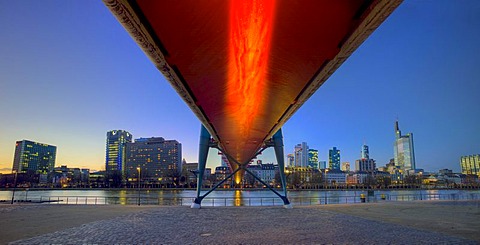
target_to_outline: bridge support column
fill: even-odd
[[[282,131],[280,128],[274,135],[272,138],[273,142],[273,145],[275,153],[279,167],[279,172],[281,180],[282,187],[284,194],[281,198],[283,200],[285,209],[286,208],[292,208],[292,206],[287,197],[287,191],[285,171],[284,152],[283,136]]]
[[[207,129],[202,124],[201,129],[199,144],[198,170],[197,177],[197,184],[196,197],[194,201],[191,206],[191,208],[200,208],[201,206],[201,201],[203,200],[204,196],[200,196],[203,183],[203,178],[205,170],[206,164],[207,159],[210,146],[210,142],[211,136]]]
[[[266,141],[264,146],[258,151],[256,155],[261,154],[266,149],[270,147],[274,147],[275,153],[279,167],[279,173],[280,173],[283,195],[278,192],[268,184],[263,181],[251,171],[247,169],[248,161],[242,164],[238,162],[221,149],[216,142],[212,142],[210,133],[202,124],[201,130],[199,146],[198,171],[197,176],[197,187],[196,196],[190,208],[201,208],[201,203],[204,198],[226,181],[231,178],[238,172],[243,170],[250,174],[261,183],[266,186],[279,197],[282,199],[285,208],[292,208],[292,206],[288,199],[287,194],[284,157],[284,153],[283,136],[280,128],[271,139]],[[218,183],[203,195],[201,195],[202,186],[204,173],[209,150],[211,147],[223,152],[228,158],[230,162],[239,165],[236,169],[223,180]]]

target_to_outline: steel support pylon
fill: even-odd
[[[287,195],[285,170],[283,137],[281,129],[278,130],[270,140],[266,141],[264,145],[257,153],[255,157],[260,154],[266,149],[270,147],[274,147],[275,153],[279,167],[279,171],[282,185],[283,195],[271,187],[252,172],[247,169],[247,166],[251,159],[244,163],[239,163],[220,148],[217,143],[212,140],[211,135],[206,128],[202,124],[199,145],[198,171],[197,176],[197,183],[196,196],[190,208],[201,208],[201,203],[204,198],[226,181],[234,176],[238,171],[242,170],[251,175],[282,199],[285,208],[292,208],[292,206],[288,199]],[[208,154],[210,148],[214,148],[217,149],[227,156],[229,160],[238,165],[238,168],[205,193],[201,194],[203,182],[203,178]]]

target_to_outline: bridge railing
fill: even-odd
[[[331,196],[326,195],[322,197],[289,197],[290,202],[295,206],[323,205],[328,204],[350,204],[366,202],[384,202],[434,200],[480,200],[480,193],[446,194],[420,194],[393,194],[359,195]],[[143,196],[139,197],[130,196],[126,197],[85,196],[84,196],[43,196],[38,199],[31,199],[27,202],[47,203],[54,204],[99,205],[139,205],[189,206],[193,201],[194,197],[147,197]],[[202,206],[280,206],[284,204],[281,199],[277,197],[206,197],[202,202]],[[17,200],[18,203],[23,200]]]

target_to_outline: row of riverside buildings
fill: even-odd
[[[462,156],[460,162],[462,173],[455,173],[451,170],[445,169],[441,170],[437,173],[427,173],[422,169],[416,168],[413,133],[403,135],[399,127],[398,120],[395,124],[394,158],[389,161],[385,166],[377,168],[375,159],[370,158],[368,145],[363,144],[361,151],[361,155],[359,159],[355,161],[355,171],[351,171],[349,162],[340,162],[340,151],[336,146],[329,150],[328,166],[326,161],[318,161],[318,150],[309,148],[306,142],[298,143],[294,148],[294,153],[287,155],[287,173],[297,173],[300,177],[299,183],[311,183],[310,179],[315,179],[317,183],[319,178],[315,177],[316,173],[320,173],[323,185],[332,184],[343,186],[348,185],[361,185],[374,183],[386,186],[391,184],[395,185],[412,184],[439,184],[443,182],[448,185],[453,183],[458,185],[475,183],[479,182],[478,176],[480,173],[480,155]]]
[[[179,180],[182,167],[182,145],[176,140],[166,140],[161,137],[141,138],[132,140],[132,136],[129,132],[122,130],[113,130],[107,132],[106,149],[106,177],[111,183],[117,187],[137,181],[139,176],[144,183],[149,183],[155,185],[175,185]]]
[[[140,138],[134,140],[132,134],[124,130],[113,130],[106,133],[106,146],[105,171],[94,172],[90,173],[90,169],[72,168],[65,166],[55,167],[56,151],[58,147],[28,140],[17,141],[15,145],[15,152],[12,173],[0,175],[0,187],[12,186],[16,179],[20,186],[35,187],[134,187],[139,184],[150,187],[195,187],[198,164],[182,161],[182,145],[176,140],[166,140],[162,137]],[[462,156],[460,160],[462,173],[455,173],[447,169],[441,170],[437,173],[428,173],[416,167],[412,132],[403,136],[396,120],[395,127],[394,158],[383,167],[377,167],[374,159],[370,158],[368,145],[363,144],[360,157],[355,163],[355,171],[350,171],[350,162],[340,162],[340,150],[335,147],[329,150],[329,161],[318,161],[318,151],[314,149],[309,149],[308,144],[304,142],[295,146],[293,154],[288,154],[286,172],[290,187],[333,185],[360,185],[376,183],[386,184],[436,183],[454,184],[477,183],[480,172],[480,155]],[[279,186],[278,165],[271,163],[263,163],[259,159],[256,164],[252,164],[247,167],[266,183]],[[227,158],[222,155],[221,164],[213,170],[207,167],[204,174],[205,185],[215,185],[231,172]],[[259,187],[263,185],[246,174],[243,184],[247,187]],[[227,181],[225,187],[230,186]]]
[[[292,167],[306,168],[335,170],[350,171],[350,162],[340,162],[340,151],[336,146],[329,150],[329,154],[328,167],[325,161],[319,161],[318,156],[318,150],[309,148],[306,142],[303,142],[295,146],[294,153],[287,155],[287,166]],[[401,171],[407,173],[413,173],[417,171],[416,166],[413,139],[413,134],[409,133],[405,135],[402,134],[399,128],[398,121],[395,121],[395,128],[394,157],[394,165]],[[361,155],[360,159],[356,160],[355,165],[357,171],[365,171],[370,172],[376,170],[376,163],[374,159],[370,158],[369,150],[368,146],[364,144],[361,150]]]

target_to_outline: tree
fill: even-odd
[[[290,184],[296,189],[300,187],[301,183],[301,178],[300,173],[296,172],[295,172],[291,174],[289,180],[290,180]]]
[[[317,188],[319,187],[321,183],[323,183],[324,180],[323,179],[322,173],[318,172],[320,171],[316,171],[312,173],[312,178],[310,180],[310,186]]]
[[[274,180],[276,184],[280,184],[281,186],[282,181],[281,183],[281,179],[279,171],[275,171],[275,173]]]
[[[167,176],[169,179],[169,183],[166,184],[170,186],[171,187],[177,187],[179,185],[180,177],[180,173],[176,168],[172,168],[168,170]]]
[[[122,181],[123,179],[121,171],[117,170],[113,170],[115,171],[107,171],[106,174],[105,178],[106,186],[112,188],[118,188],[122,187]]]
[[[390,177],[379,175],[376,176],[376,181],[379,187],[382,188],[387,188],[390,184],[391,186],[391,177]]]
[[[368,174],[365,178],[365,186],[367,186],[367,188],[371,188],[372,186],[376,185],[376,180],[373,176],[369,174],[369,176]]]
[[[415,175],[406,175],[404,178],[404,182],[408,185],[417,185],[418,181],[418,177]]]
[[[244,177],[245,181],[245,183],[247,186],[254,187],[256,186],[256,180],[253,175],[249,173],[245,173]]]

